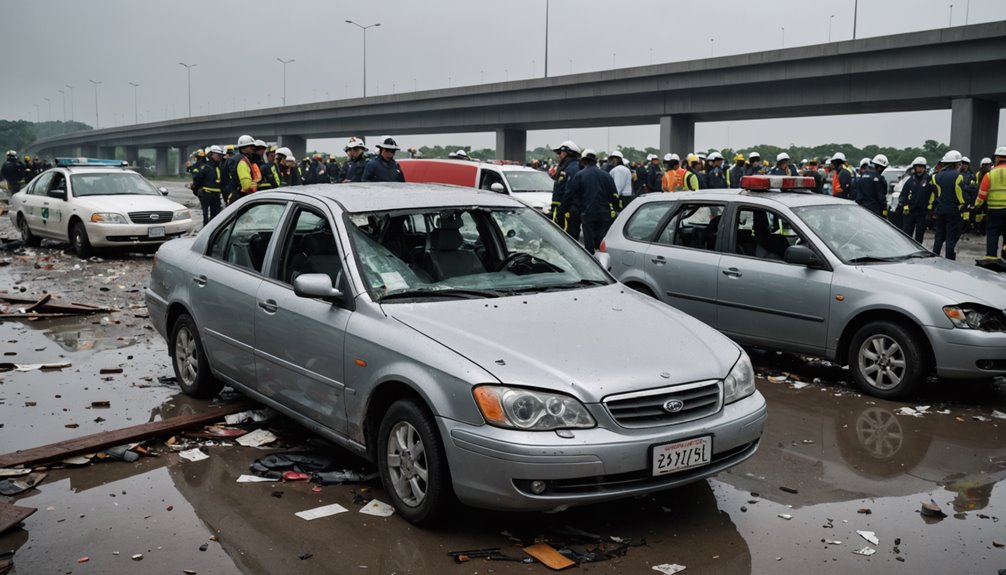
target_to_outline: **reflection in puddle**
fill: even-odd
[[[23,322],[27,327],[36,330],[43,330],[44,335],[55,342],[65,351],[101,351],[119,349],[133,345],[137,343],[137,336],[129,333],[129,328],[110,320],[108,314],[95,314],[86,316],[61,318],[41,321]]]

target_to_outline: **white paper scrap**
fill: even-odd
[[[277,481],[272,479],[251,475],[244,474],[239,476],[236,482],[239,483],[248,483],[271,482],[275,482]]]
[[[876,536],[875,532],[871,531],[866,531],[858,530],[857,532],[862,538],[866,540],[873,545],[879,545],[879,540]]]
[[[796,382],[792,383],[791,388],[797,390],[802,389],[809,386],[809,384],[805,382]]]
[[[179,456],[187,460],[194,462],[204,460],[209,458],[209,455],[208,455],[197,448],[193,448],[188,450],[179,452]]]
[[[857,550],[853,551],[853,553],[860,555],[866,556],[870,556],[876,553],[876,550],[867,546]]]
[[[236,442],[243,446],[256,447],[264,445],[275,441],[278,438],[272,433],[265,429],[257,429],[236,439]]]
[[[910,407],[902,407],[896,410],[897,414],[901,415],[917,417],[921,417],[923,414]]]
[[[394,508],[391,506],[376,499],[374,499],[360,509],[360,513],[382,517],[389,517],[394,514]]]
[[[786,382],[788,378],[786,376],[780,375],[778,376],[770,376],[766,378],[769,382],[776,383],[781,383]]]
[[[652,569],[666,575],[674,575],[683,571],[687,568],[683,565],[673,564],[661,564],[659,565],[654,565]]]
[[[788,514],[778,514],[777,517],[787,520],[791,520],[792,519],[792,515]]]
[[[991,414],[993,418],[998,419],[1006,419],[1006,413],[996,410],[994,410]]]
[[[251,419],[252,415],[252,411],[242,411],[242,412],[231,414],[225,416],[225,423],[229,425],[233,425],[242,423]]]
[[[295,513],[296,516],[306,520],[312,520],[346,512],[348,511],[346,508],[339,504],[333,504],[325,506],[319,507]]]

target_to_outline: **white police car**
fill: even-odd
[[[166,241],[187,234],[193,227],[190,211],[184,206],[165,197],[166,188],[157,189],[141,175],[128,169],[123,161],[80,158],[58,158],[55,167],[40,174],[11,198],[9,215],[27,245],[38,246],[43,238],[70,242],[79,258],[88,258],[95,248],[138,246],[157,246]]]

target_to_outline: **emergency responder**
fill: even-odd
[[[669,153],[664,156],[664,161],[665,171],[661,178],[660,189],[664,192],[674,192],[682,190],[681,178],[682,178],[684,171],[680,164],[680,160],[678,155],[674,153]]]
[[[852,171],[846,164],[846,158],[843,152],[837,152],[832,157],[830,162],[832,166],[831,181],[831,193],[833,197],[845,199],[851,199],[851,191],[853,175]]]
[[[720,153],[713,151],[708,157],[709,166],[707,170],[706,177],[707,187],[713,189],[722,189],[727,188],[727,177],[723,167],[724,158]]]
[[[797,174],[795,169],[790,164],[790,156],[785,151],[778,154],[775,166],[770,170],[769,175],[775,175],[796,176]]]
[[[278,188],[283,186],[278,167],[275,162],[276,150],[275,146],[266,148],[264,141],[256,140],[256,155],[261,153],[265,156],[260,158],[258,163],[262,179],[257,187],[259,191]]]
[[[903,215],[902,230],[921,244],[925,236],[927,217],[931,201],[935,193],[935,186],[927,170],[927,162],[925,158],[920,156],[913,160],[910,173],[906,178],[899,199],[898,208]]]
[[[882,218],[887,202],[888,183],[882,174],[889,164],[888,160],[884,154],[877,154],[864,169],[861,174],[857,188],[857,203]]]
[[[396,151],[400,149],[395,140],[385,135],[375,147],[379,150],[378,156],[368,161],[364,169],[362,182],[405,182],[404,174],[394,158]]]
[[[707,187],[706,172],[706,157],[704,153],[698,152],[692,152],[689,156],[695,156],[697,159],[697,164],[693,166],[688,166],[695,175],[698,183],[698,189],[704,189]]]
[[[330,183],[326,165],[322,160],[321,154],[316,153],[311,156],[311,162],[305,174],[305,184],[321,184]]]
[[[328,159],[326,170],[330,183],[336,183],[340,181],[341,167],[334,154],[331,154]]]
[[[20,182],[22,186],[31,181],[37,174],[34,164],[29,154],[24,154],[22,162],[21,178]]]
[[[695,191],[701,189],[702,181],[700,177],[700,169],[702,162],[698,155],[693,153],[686,157],[686,167],[680,178],[680,185],[682,190],[689,191]]]
[[[633,191],[632,173],[624,164],[624,157],[621,151],[617,150],[609,155],[608,159],[611,166],[609,173],[615,184],[616,192],[620,203],[616,206],[619,211],[629,205],[634,198]]]
[[[971,160],[966,156],[962,156],[961,167],[960,172],[964,179],[964,195],[965,201],[968,206],[974,206],[977,199],[978,191],[978,183],[974,173],[970,169]],[[961,213],[965,224],[961,233],[970,233],[973,229],[973,222],[975,214],[972,210]]]
[[[342,182],[361,182],[366,162],[364,155],[367,149],[362,139],[355,137],[351,137],[344,149],[347,154],[347,159],[342,168],[340,178]]]
[[[818,169],[818,162],[816,158],[807,159],[806,168],[801,172],[801,176],[814,178],[815,183],[815,193],[822,194],[823,190],[824,179]]]
[[[226,176],[226,171],[222,166],[223,151],[217,144],[209,147],[208,158],[193,175],[193,190],[198,196],[202,210],[204,228],[211,219],[220,213],[222,205],[221,197]]]
[[[561,210],[568,189],[571,181],[580,168],[579,161],[581,150],[573,141],[565,141],[552,151],[558,156],[559,163],[555,170],[552,200],[552,219],[572,237],[578,241],[580,234],[580,225],[581,221],[579,211],[571,212],[565,212]]]
[[[191,157],[191,161],[186,162],[186,171],[194,178],[201,168],[206,162],[206,154],[204,150],[200,148],[192,153]]]
[[[940,161],[942,167],[938,173],[934,175],[932,180],[936,187],[933,199],[933,209],[935,213],[935,237],[933,250],[938,256],[945,245],[945,258],[952,260],[956,260],[955,248],[962,232],[963,222],[961,214],[966,208],[966,200],[964,196],[964,178],[959,172],[962,155],[957,150],[949,150]]]
[[[764,173],[764,169],[760,155],[758,151],[752,151],[748,156],[748,164],[745,169],[744,175],[760,175]]]
[[[228,205],[238,198],[240,182],[236,178],[236,167],[241,155],[237,153],[235,145],[230,144],[225,147],[225,158],[223,164],[227,177],[223,187],[223,199]]]
[[[583,166],[572,178],[559,208],[559,213],[580,213],[582,220],[584,246],[591,255],[597,250],[614,216],[615,206],[619,199],[614,180],[610,174],[598,168],[596,152],[588,149],[583,152],[581,161]]]
[[[281,147],[276,150],[276,162],[282,186],[294,186],[303,184],[300,169],[292,152],[288,147]]]
[[[242,135],[238,140],[236,147],[237,151],[233,166],[233,172],[229,172],[229,177],[235,181],[234,193],[228,201],[231,203],[257,190],[258,184],[261,180],[261,174],[258,164],[254,161],[256,140],[248,135]]]
[[[733,189],[740,188],[742,179],[745,174],[745,164],[746,160],[744,154],[738,153],[733,157],[734,164],[726,173],[726,179],[727,187]]]
[[[646,167],[643,162],[633,162],[633,192],[634,196],[638,196],[648,192],[647,183],[647,172]],[[649,157],[647,159],[649,162]]]
[[[661,182],[664,175],[660,166],[660,158],[656,154],[652,154],[648,156],[649,162],[646,171],[646,186],[649,192],[656,192],[662,190]],[[675,154],[668,154],[664,156],[665,163],[668,157]],[[672,190],[663,190],[667,192]]]
[[[995,166],[982,181],[976,202],[976,208],[987,204],[987,213],[985,218],[986,234],[986,258],[993,258],[997,256],[1000,238],[1006,231],[1006,146],[999,146],[995,152]]]
[[[7,184],[7,189],[10,194],[14,194],[20,190],[22,175],[24,168],[22,163],[18,160],[16,151],[11,150],[6,153],[6,160],[0,169],[0,173]]]

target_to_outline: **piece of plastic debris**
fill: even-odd
[[[119,374],[123,373],[123,368],[102,368],[98,371],[100,375]]]
[[[294,471],[287,471],[282,473],[282,480],[286,482],[306,481],[310,480],[310,476],[307,474]]]
[[[255,461],[249,470],[256,475],[277,480],[281,479],[283,472],[289,470],[307,474],[332,470],[336,463],[333,457],[317,453],[305,452],[295,452],[291,453],[282,453],[270,454]]]
[[[766,378],[769,382],[776,383],[781,383],[786,382],[788,378],[786,376],[782,375],[777,375],[779,376],[769,376]]]
[[[271,432],[265,429],[257,429],[238,438],[237,437],[236,442],[243,446],[252,447],[257,447],[271,443],[277,440],[277,437]]]
[[[787,520],[791,520],[792,519],[792,515],[788,514],[778,514],[777,517]]]
[[[131,445],[122,445],[107,449],[103,453],[114,459],[126,462],[133,462],[139,459],[139,455],[131,450]]]
[[[946,513],[942,510],[938,504],[931,500],[930,502],[922,502],[920,513],[926,517],[941,518],[946,517]]]
[[[991,414],[993,418],[998,419],[1006,419],[1006,413],[996,410],[994,410]]]
[[[239,483],[249,483],[270,482],[274,482],[275,480],[268,478],[261,477],[253,475],[246,475],[244,474],[239,476],[236,482]]]
[[[866,515],[872,514],[872,510],[868,508],[861,508],[857,510],[857,513],[862,514],[868,514]]]
[[[1006,543],[1001,542],[999,541],[993,540],[992,545],[997,548],[1001,548],[1006,547]]]
[[[318,483],[324,485],[333,485],[345,483],[362,483],[371,481],[379,477],[379,473],[376,472],[368,474],[364,474],[349,470],[344,470],[340,471],[319,472],[311,474],[311,482]]]
[[[675,564],[661,564],[659,565],[655,565],[651,568],[653,570],[666,575],[674,575],[683,571],[687,568],[683,565]]]
[[[209,546],[208,543],[204,543],[199,547],[199,551],[203,552],[207,551]]]
[[[82,556],[84,557],[80,557],[77,561],[77,563],[85,563],[89,561],[89,557],[87,556]]]
[[[867,546],[852,552],[855,554],[866,556],[871,556],[876,553],[876,550]]]
[[[22,364],[8,363],[0,363],[0,371],[8,371],[12,370],[20,372],[26,372],[38,370],[57,370],[71,367],[73,365],[68,362],[63,362],[59,363]]]
[[[100,401],[91,401],[91,408],[97,408],[101,409],[106,408],[111,408],[111,402],[107,400],[102,400]]]
[[[183,569],[183,574],[186,575],[197,575],[197,572],[193,570],[189,569]]]
[[[797,390],[802,389],[811,385],[805,382],[794,382],[791,384],[791,388]]]
[[[875,546],[879,545],[879,540],[876,536],[875,532],[869,531],[857,530],[857,534],[870,543]]]
[[[346,508],[339,504],[331,504],[328,505],[302,511],[295,513],[295,516],[308,521],[333,515],[349,511]]]
[[[267,421],[275,416],[275,412],[267,407],[259,410],[249,410],[225,416],[225,421],[228,425],[232,425],[251,421],[258,423]]]
[[[29,468],[0,468],[0,477],[17,477],[30,474],[32,470]]]
[[[143,558],[143,554],[135,554],[131,556],[131,559],[135,561],[141,561]]]
[[[911,416],[916,417],[921,417],[923,414],[914,409],[910,407],[902,407],[896,410],[896,412],[899,415]]]
[[[203,452],[198,448],[191,449],[179,452],[179,456],[189,461],[195,462],[207,459],[210,456]]]
[[[381,517],[389,517],[393,515],[395,511],[393,507],[376,499],[373,499],[358,511],[361,513]]]
[[[985,422],[992,421],[988,418],[983,416],[978,415],[976,416],[972,416],[972,420],[973,420],[981,422]]]
[[[827,539],[826,544],[831,545],[841,545],[842,543],[842,541],[838,540],[828,540]]]
[[[797,489],[786,486],[780,486],[779,489],[784,492],[792,494],[798,494],[799,492]]]
[[[298,559],[302,560],[306,560],[312,558],[314,554],[307,552],[303,553],[298,556]]]
[[[7,496],[17,495],[35,487],[39,484],[47,477],[47,473],[43,472],[35,472],[23,477],[3,479],[0,483],[0,495]]]

